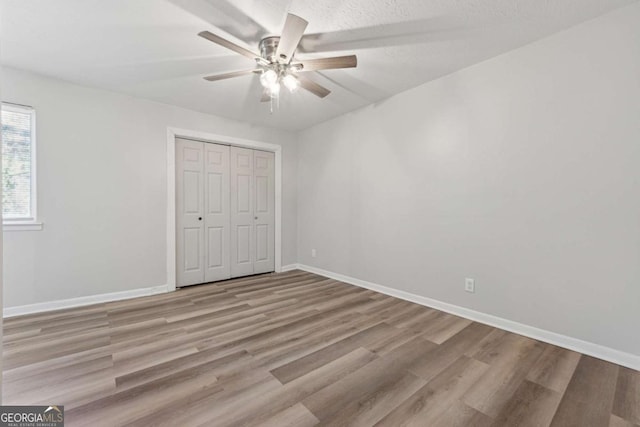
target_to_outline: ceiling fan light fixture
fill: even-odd
[[[272,98],[276,98],[279,96],[280,90],[281,87],[279,82],[276,81],[268,87],[269,91],[270,94]]]
[[[292,75],[288,74],[284,76],[282,80],[284,85],[290,92],[294,92],[300,85],[300,83],[298,79]]]
[[[277,84],[278,77],[277,73],[273,70],[269,69],[270,70],[264,71],[260,77],[260,81],[263,87],[271,89],[271,87],[275,84]]]

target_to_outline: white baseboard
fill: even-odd
[[[87,296],[75,298],[18,306],[4,308],[3,313],[4,318],[49,311],[69,308],[107,302],[127,299],[163,293],[168,291],[167,284],[155,287],[143,288],[125,291]]]
[[[607,347],[531,326],[477,311],[388,287],[303,264],[296,264],[295,268],[368,289],[391,296],[436,309],[475,321],[541,341],[588,355],[636,370],[640,370],[640,356]]]
[[[285,272],[294,270],[299,268],[299,265],[297,264],[288,264],[290,265],[281,266],[280,272]]]

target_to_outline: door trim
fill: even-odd
[[[167,246],[166,261],[167,291],[174,291],[176,287],[176,199],[176,175],[175,152],[176,138],[190,139],[203,142],[216,143],[271,152],[275,153],[275,272],[281,272],[282,234],[282,151],[281,145],[197,131],[172,127],[167,127],[167,216],[166,239]]]

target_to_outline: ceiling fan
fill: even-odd
[[[260,75],[260,82],[263,87],[261,102],[267,102],[279,96],[281,85],[285,86],[288,90],[293,91],[300,87],[307,90],[317,96],[324,99],[331,91],[302,75],[306,72],[331,69],[352,68],[357,66],[357,56],[353,55],[304,60],[295,60],[295,53],[309,22],[296,15],[288,13],[281,36],[264,37],[259,44],[260,55],[253,52],[208,31],[202,31],[198,35],[208,40],[256,61],[257,68],[204,77],[205,80],[214,81],[237,77],[254,73]]]

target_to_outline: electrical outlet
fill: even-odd
[[[316,249],[311,249],[311,257],[315,258],[316,256]]]
[[[465,291],[467,292],[474,293],[475,291],[475,280],[471,278],[465,278]]]

